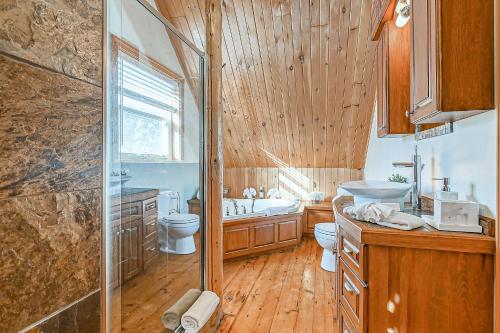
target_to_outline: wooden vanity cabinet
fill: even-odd
[[[410,108],[410,26],[408,24],[401,28],[397,27],[394,20],[390,20],[385,23],[377,46],[377,133],[378,137],[386,137],[413,134],[415,129],[408,116]]]
[[[135,219],[121,224],[122,236],[122,256],[123,278],[124,281],[129,280],[142,272],[143,268],[142,236],[142,220],[138,219]]]
[[[494,0],[479,1],[475,0],[423,0],[411,2],[411,92],[411,122],[416,124],[454,121],[472,116],[485,111],[494,109]]]
[[[493,332],[493,293],[495,238],[490,236],[455,232],[441,232],[427,225],[413,231],[403,231],[354,220],[345,214],[341,213],[336,215],[339,228],[337,286],[338,332],[362,333],[381,332],[431,332],[450,333],[473,332]],[[335,202],[337,212],[343,212],[344,206],[352,204],[352,200],[347,200],[343,197]]]
[[[302,219],[303,234],[307,236],[314,237],[314,228],[317,223],[330,223],[335,221],[332,205],[330,202],[323,202],[325,203],[306,205],[305,204],[303,212]]]
[[[112,222],[113,224],[109,238],[112,245],[112,271],[110,283],[114,288],[144,272],[159,254],[158,231],[158,215],[157,198],[158,190],[150,189],[128,189],[123,192],[121,197],[112,198],[113,204],[111,210]]]

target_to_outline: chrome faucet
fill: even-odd
[[[238,205],[236,200],[232,199],[231,201],[233,202],[235,213],[235,215],[239,215],[238,210]]]
[[[256,212],[254,211],[255,201],[257,199],[253,198],[252,197],[251,212],[252,213]]]
[[[244,205],[240,206],[242,207],[243,214],[247,214],[246,206]]]
[[[415,144],[415,153],[413,156],[413,162],[393,162],[392,164],[394,167],[413,168],[413,172],[412,195],[412,208],[417,209],[422,209],[421,194],[421,180],[422,170],[425,165],[421,163],[421,157],[418,153],[418,149]]]

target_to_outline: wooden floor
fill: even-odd
[[[224,268],[224,296],[223,303],[224,317],[219,329],[218,333],[256,332],[260,333],[273,332],[287,333],[292,332],[304,333],[309,332],[328,333],[337,331],[335,301],[334,297],[335,279],[334,273],[324,271],[320,266],[322,251],[314,239],[305,238],[299,246],[293,249],[252,258],[225,263]]]
[[[189,255],[178,255],[161,253],[155,262],[146,272],[127,282],[120,288],[115,289],[112,301],[112,332],[131,333],[143,332],[154,333],[161,333],[165,332],[160,316],[190,288],[200,288],[201,279],[200,275],[199,248],[198,237],[195,237],[197,251]]]

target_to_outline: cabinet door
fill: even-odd
[[[386,25],[383,30],[382,34],[377,46],[377,131],[378,137],[384,137],[388,132],[388,114],[389,110],[387,93],[388,91],[388,63],[387,65],[388,57],[388,30]]]
[[[413,123],[431,114],[436,108],[436,54],[435,50],[436,44],[436,9],[436,0],[423,0],[419,1],[413,1],[411,7],[412,8],[411,21],[412,26],[411,33],[411,87],[412,115],[411,119]]]
[[[142,270],[143,265],[142,238],[143,238],[142,231],[142,220],[133,220],[122,225],[123,263],[123,276],[124,282],[139,274]]]
[[[121,250],[120,237],[121,229],[120,227],[116,227],[112,229],[111,241],[112,251],[112,268],[110,285],[114,288],[119,287],[121,280],[121,263],[120,265],[122,251]]]

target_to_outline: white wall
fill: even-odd
[[[376,111],[373,119],[366,161],[365,174],[366,179],[386,179],[393,173],[398,173],[408,176],[411,182],[411,169],[401,169],[392,167],[392,162],[399,161],[410,161],[416,144],[422,157],[422,161],[425,165],[422,176],[422,193],[429,194],[440,189],[441,181],[432,181],[432,178],[450,177],[452,191],[459,191],[459,198],[475,201],[481,204],[481,214],[496,218],[497,214],[496,200],[497,194],[497,111],[495,110],[454,123],[454,133],[416,142],[413,135],[402,138],[377,138]]]

